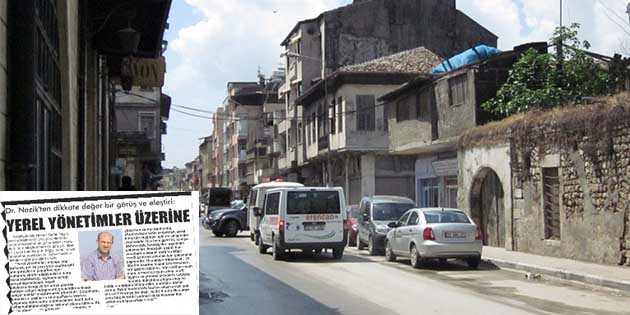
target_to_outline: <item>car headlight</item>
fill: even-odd
[[[380,234],[387,234],[389,230],[387,227],[376,227],[376,232]]]

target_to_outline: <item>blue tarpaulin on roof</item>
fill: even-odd
[[[469,64],[488,59],[496,55],[502,51],[494,47],[484,45],[480,45],[473,48],[465,51],[444,61],[439,65],[432,69],[432,74],[438,74],[450,71],[464,66]]]

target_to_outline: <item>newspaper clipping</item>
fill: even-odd
[[[196,192],[166,192],[129,195],[119,194],[67,192],[30,194],[1,192],[0,251],[0,314],[198,314],[198,209],[198,197]]]

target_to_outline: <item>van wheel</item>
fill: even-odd
[[[368,242],[368,251],[369,255],[373,256],[377,254],[376,250],[374,246],[374,242],[372,237],[370,235]]]
[[[339,247],[337,248],[333,248],[332,253],[334,259],[337,260],[341,260],[343,256],[344,247]]]
[[[416,244],[412,245],[410,251],[411,264],[415,269],[421,268],[422,264],[422,259],[419,254],[415,245]]]
[[[258,245],[259,253],[261,254],[265,254],[268,248],[268,246],[264,245],[259,235],[257,235]]]
[[[238,234],[239,226],[238,222],[234,220],[229,220],[226,224],[225,229],[227,238],[228,237],[234,237]]]
[[[283,250],[275,240],[275,238],[272,238],[272,255],[274,260],[278,261],[283,259]]]
[[[213,231],[213,234],[217,237],[222,237],[223,235],[223,233],[219,231]]]
[[[386,246],[385,253],[385,257],[387,261],[392,262],[396,261],[396,257],[392,250],[390,243],[387,239],[386,241],[385,248]]]
[[[358,236],[357,239],[356,243],[357,247],[357,250],[361,250],[365,249],[365,247],[360,238]]]

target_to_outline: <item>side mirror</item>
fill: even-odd
[[[259,207],[254,207],[253,210],[254,215],[258,217],[262,217],[263,215],[263,209]]]
[[[398,223],[396,222],[390,222],[388,225],[389,228],[396,228],[398,227]]]

